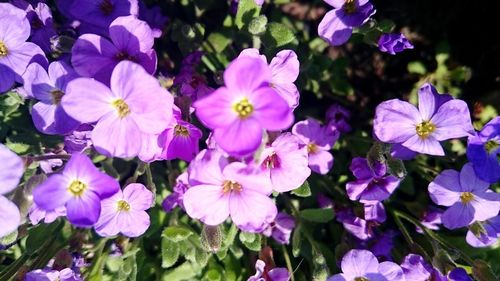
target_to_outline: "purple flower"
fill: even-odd
[[[443,213],[441,209],[435,208],[430,207],[428,210],[426,210],[420,222],[428,229],[435,230],[439,230],[439,225],[442,223],[441,218]],[[423,233],[423,231],[420,227],[416,226],[416,231],[419,233]]]
[[[404,275],[406,280],[425,281],[429,280],[440,281],[446,281],[449,279],[442,275],[440,271],[435,268],[430,264],[423,259],[420,255],[412,254],[408,254],[404,259],[401,265],[402,270],[403,268]]]
[[[16,230],[20,223],[21,217],[18,207],[12,202],[2,195],[10,192],[16,188],[24,172],[24,164],[21,158],[2,144],[0,144],[0,161],[2,164],[2,169],[0,169],[0,225],[3,225],[0,229],[0,238]]]
[[[154,201],[154,194],[143,185],[137,183],[133,183],[126,186],[123,191],[119,190],[117,193],[110,197],[101,201],[101,206],[102,210],[99,219],[94,227],[97,233],[101,236],[108,237],[117,235],[119,233],[129,237],[137,237],[143,234],[149,228],[150,222],[150,218],[146,211],[151,207]]]
[[[440,174],[430,183],[428,187],[431,199],[438,205],[450,207],[443,214],[441,219],[445,227],[452,229],[463,227],[471,224],[476,221],[483,221],[493,217],[497,216],[500,210],[500,196],[496,193],[488,189],[489,185],[488,183],[478,178],[475,174],[471,163],[467,163],[462,169],[460,173],[454,170],[445,170]]]
[[[76,41],[72,49],[72,53],[71,62],[77,73],[86,77],[91,77],[106,84],[109,84],[111,74],[116,65],[123,61],[131,61],[140,64],[149,74],[154,74],[156,70],[157,62],[156,52],[153,48],[154,42],[154,37],[152,31],[146,22],[139,20],[134,16],[127,16],[125,17],[120,17],[113,21],[109,27],[109,36],[111,41],[105,38],[95,34],[82,34]],[[75,1],[78,2],[86,2],[84,1]]]
[[[358,157],[354,157],[349,168],[353,173],[357,180],[346,183],[346,190],[350,199],[354,201],[368,202],[373,201],[382,201],[390,197],[390,196],[399,185],[400,181],[397,177],[390,175],[386,175],[387,168],[385,164],[378,161],[373,168],[370,168],[368,161],[364,158]]]
[[[484,222],[478,222],[479,226],[478,228],[474,223],[471,227],[470,226],[466,236],[466,240],[468,244],[474,247],[485,247],[490,246],[497,242],[500,237],[500,216],[495,217],[490,219]]]
[[[35,203],[34,202],[29,211],[29,217],[31,224],[35,225],[39,223],[39,222],[43,220],[45,224],[49,224],[53,222],[59,217],[66,216],[66,209],[64,206],[58,207],[57,208],[53,210],[47,211],[41,208]]]
[[[171,212],[174,208],[178,206],[184,209],[183,202],[183,197],[185,193],[188,189],[189,187],[188,178],[188,174],[189,173],[185,172],[178,176],[176,180],[176,184],[173,189],[173,193],[167,196],[162,203],[162,206],[165,212]]]
[[[380,258],[384,258],[386,260],[391,260],[392,258],[392,251],[394,247],[395,241],[395,237],[397,237],[399,233],[393,230],[387,230],[382,233],[382,234],[375,238],[373,242],[369,248],[372,253],[380,259]]]
[[[0,6],[0,93],[11,88],[16,80],[21,81],[18,77],[22,75],[31,61],[36,60],[46,61],[43,51],[35,44],[30,42],[26,42],[30,34],[30,25],[25,12],[10,4],[5,3]]]
[[[57,35],[53,22],[52,15],[50,8],[47,4],[43,3],[39,3],[35,6],[29,5],[26,10],[28,19],[31,25],[31,41],[41,47],[44,52],[48,53],[52,52],[50,40],[52,37]]]
[[[401,52],[406,49],[413,49],[414,47],[407,39],[402,33],[385,33],[380,36],[378,43],[378,46],[380,51],[388,53],[392,55],[394,55],[397,53]]]
[[[98,81],[88,78],[78,78],[69,83],[66,94],[62,97],[62,106],[69,115],[82,123],[92,123],[97,122],[92,132],[92,141],[96,150],[105,155],[120,157],[136,157],[141,149],[141,140],[144,135],[161,133],[165,130],[172,118],[173,97],[163,88],[155,78],[147,73],[140,65],[127,61],[123,61],[116,66],[111,77],[111,89]]]
[[[443,156],[444,152],[442,147],[439,142],[450,139],[468,136],[474,133],[467,104],[463,101],[454,99],[449,95],[444,95],[438,94],[435,88],[430,84],[426,83],[419,90],[419,102],[418,109],[409,103],[396,99],[386,101],[377,106],[374,124],[374,132],[378,139],[387,143],[400,143],[405,147],[416,152],[426,154]]]
[[[298,122],[292,127],[292,133],[298,137],[307,147],[309,167],[312,171],[323,175],[328,173],[332,167],[334,159],[332,155],[329,151],[337,140],[339,136],[338,131],[332,131],[328,128],[323,126],[316,120],[310,118],[304,121]]]
[[[46,174],[52,173],[55,171],[52,169],[59,167],[63,165],[63,161],[60,159],[47,159],[49,160],[45,160],[39,161],[39,164],[42,171]],[[44,156],[47,155],[57,155],[54,153],[51,152],[44,154]]]
[[[277,214],[274,222],[269,225],[262,233],[263,234],[268,237],[273,237],[278,243],[283,244],[289,244],[289,240],[292,232],[295,226],[295,222],[294,217],[287,214],[283,212]]]
[[[230,216],[232,220],[241,230],[249,232],[260,232],[275,219],[277,212],[276,204],[268,197],[272,190],[266,177],[258,171],[250,171],[245,164],[237,162],[230,163],[216,151],[203,150],[189,165],[189,183],[191,187],[184,193],[183,203],[187,213],[192,218],[199,219],[207,225],[217,225],[222,223]]]
[[[344,209],[337,212],[336,220],[341,223],[342,223],[345,230],[360,240],[364,241],[370,239],[374,237],[374,233],[373,232],[372,227],[378,225],[378,223],[365,220],[365,219],[355,216],[354,213],[351,209]]]
[[[247,281],[286,281],[290,280],[290,274],[286,268],[276,268],[270,269],[270,270],[266,268],[266,263],[260,259],[256,261],[255,267],[256,271],[255,275],[247,279]]]
[[[308,159],[307,148],[301,144],[300,138],[290,133],[284,133],[279,136],[271,145],[263,150],[260,156],[260,165],[262,170],[266,172],[271,181],[274,190],[278,192],[286,192],[297,188],[303,184],[310,175],[311,171],[308,166]]]
[[[181,115],[179,111],[174,111],[174,116],[173,121],[169,127],[164,131],[160,137],[161,141],[164,145],[163,153],[162,155],[164,159],[169,160],[175,159],[177,158],[186,161],[191,161],[199,151],[199,141],[202,136],[201,130],[189,123],[181,119]]]
[[[38,269],[27,273],[25,277],[25,281],[83,281],[79,274],[75,273],[72,269],[66,268],[60,271],[51,269]]]
[[[111,177],[99,171],[88,157],[82,154],[76,153],[70,159],[60,174],[53,174],[44,182],[34,189],[33,194],[34,202],[41,208],[48,211],[54,210],[65,205],[67,212],[67,216],[70,222],[75,225],[85,227],[90,226],[97,222],[101,211],[100,201],[113,195],[119,190],[119,185],[117,181]]]
[[[472,163],[477,176],[483,180],[490,183],[494,183],[500,180],[500,117],[497,116],[485,125],[481,131],[477,135],[469,137],[467,149],[467,158]]]
[[[299,74],[300,66],[296,53],[292,50],[282,50],[276,54],[276,55],[271,61],[269,65],[272,74],[271,85],[280,95],[284,99],[285,99],[292,110],[298,107],[300,95],[298,90],[294,82],[295,82]],[[265,56],[260,54],[258,49],[251,48],[243,50],[238,57],[249,57],[258,58],[267,63],[267,60]]]
[[[385,262],[379,263],[374,255],[370,251],[366,250],[353,249],[346,253],[342,259],[341,264],[342,273],[336,274],[328,279],[327,281],[348,281],[371,280],[398,281],[404,280],[403,271],[400,266],[392,262],[387,261]]]
[[[464,268],[455,268],[449,272],[448,277],[449,281],[473,281],[473,279],[469,276]]]
[[[33,105],[32,114],[32,118],[36,128],[41,132],[47,134],[66,134],[74,130],[79,126],[79,122],[70,117],[61,106],[61,100],[65,93],[68,83],[78,77],[71,67],[62,61],[57,61],[50,64],[48,73],[43,67],[36,63],[30,64],[23,75],[25,83],[24,88],[28,94],[40,101]]]
[[[346,133],[350,132],[352,128],[348,122],[350,118],[351,114],[350,114],[349,110],[338,104],[334,104],[329,107],[326,113],[327,126],[331,128],[332,131],[338,131],[342,133]]]
[[[139,1],[139,19],[140,19],[148,23],[151,28],[153,32],[153,36],[158,39],[162,34],[162,30],[166,24],[168,20],[168,18],[162,14],[160,6],[155,5],[148,9],[147,5],[143,1]]]
[[[196,101],[193,105],[196,109],[196,115],[205,126],[213,130],[215,140],[222,149],[233,155],[242,156],[250,154],[258,148],[262,141],[263,129],[276,131],[288,128],[293,122],[293,115],[286,101],[270,85],[272,74],[266,63],[259,59],[247,57],[242,57],[233,61],[224,72],[225,87],[221,87],[211,94]],[[244,77],[240,73],[245,73]]]
[[[82,153],[87,149],[91,147],[92,143],[91,138],[91,134],[94,127],[88,124],[83,124],[76,128],[70,135],[66,135],[64,141],[64,150],[70,154],[75,153]]]
[[[402,160],[411,160],[415,158],[418,153],[415,152],[407,148],[399,143],[396,143],[391,146],[391,155],[394,159],[395,158]]]
[[[364,204],[364,219],[368,221],[374,221],[382,223],[386,220],[386,214],[384,206],[381,202],[370,202]]]
[[[318,33],[320,37],[332,45],[335,46],[341,45],[347,42],[351,36],[354,27],[358,27],[366,23],[373,14],[375,14],[375,10],[372,4],[367,0],[324,0],[325,2],[334,7],[334,9],[325,14],[325,15],[318,27]]]
[[[121,16],[128,16],[130,15],[137,16],[139,11],[138,0],[79,0],[77,1],[72,1],[71,5],[67,7],[70,14],[76,19],[82,22],[86,26],[83,28],[105,35],[105,30],[112,22],[112,21]]]

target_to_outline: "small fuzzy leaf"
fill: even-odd
[[[179,257],[180,253],[180,249],[179,244],[172,241],[164,237],[165,238],[162,238],[161,246],[162,252],[162,265],[160,265],[164,268],[168,268],[175,264],[177,261]]]
[[[163,230],[162,236],[172,241],[173,242],[180,242],[185,240],[189,238],[193,233],[191,230],[185,227],[179,226],[169,226]]]
[[[310,186],[308,182],[309,181],[305,181],[301,186],[296,189],[291,191],[291,194],[293,194],[300,197],[307,197],[311,196],[311,191]]]

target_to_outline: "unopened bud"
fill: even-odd
[[[214,253],[218,251],[221,247],[223,236],[220,226],[214,226],[204,225],[201,235],[201,243],[203,247],[206,251],[212,252]]]

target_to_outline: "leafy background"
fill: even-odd
[[[22,226],[17,233],[3,239],[1,244],[18,243],[0,254],[0,280],[19,278],[29,270],[42,267],[53,257],[62,265],[68,262],[69,252],[83,253],[89,266],[82,269],[86,280],[243,280],[254,273],[254,262],[259,256],[280,266],[295,270],[294,280],[325,280],[328,275],[338,272],[337,262],[341,256],[356,245],[335,219],[335,211],[331,208],[319,209],[316,195],[322,193],[334,201],[336,206],[352,206],[358,212],[361,206],[349,201],[345,194],[345,183],[353,178],[348,169],[352,157],[366,155],[372,146],[371,123],[377,103],[392,98],[401,98],[416,102],[416,89],[425,82],[431,82],[442,92],[448,92],[467,101],[473,114],[475,128],[479,129],[500,110],[500,65],[497,12],[500,5],[492,1],[412,0],[372,1],[377,10],[373,21],[358,30],[349,43],[341,47],[331,47],[317,36],[317,25],[329,7],[321,0],[301,1],[280,0],[268,1],[262,9],[249,0],[241,0],[236,13],[232,13],[229,2],[221,0],[145,1],[160,6],[169,19],[163,35],[156,43],[163,83],[174,93],[180,89],[172,88],[172,77],[179,71],[183,57],[196,49],[205,53],[197,70],[213,88],[221,84],[221,74],[225,67],[244,48],[257,47],[270,59],[280,50],[288,48],[297,51],[301,65],[298,87],[301,93],[300,107],[296,111],[296,118],[314,117],[323,120],[326,109],[333,103],[342,104],[353,112],[351,123],[354,130],[341,138],[334,148],[335,166],[328,176],[313,176],[298,190],[275,198],[279,208],[295,216],[297,225],[289,245],[281,246],[263,236],[238,231],[233,225],[227,224],[214,228],[207,228],[189,218],[179,208],[167,215],[160,207],[162,199],[170,193],[176,178],[188,165],[181,161],[167,161],[146,165],[135,160],[110,159],[94,154],[92,159],[101,168],[124,183],[135,179],[155,188],[157,205],[149,211],[153,223],[145,235],[137,239],[121,237],[114,239],[99,239],[92,231],[74,228],[66,222],[59,220],[50,225]],[[427,185],[442,170],[448,168],[458,169],[466,162],[464,140],[447,143],[447,156],[439,158],[422,156],[405,163],[407,175],[400,187],[385,204],[389,219],[375,230],[382,233],[391,230],[398,230],[392,255],[397,262],[409,252],[424,254],[439,268],[446,268],[453,260],[474,274],[478,280],[496,280],[488,269],[500,275],[500,252],[498,248],[474,249],[465,243],[465,230],[432,232],[422,235],[415,232],[415,221],[429,204]],[[14,91],[0,96],[0,140],[17,153],[27,157],[61,149],[62,138],[39,135],[34,128],[29,113],[32,101],[22,99]],[[404,32],[416,48],[394,56],[379,52],[375,45],[378,34],[392,30]],[[21,186],[13,197],[25,215],[31,200],[31,191],[43,178],[34,160],[28,168]],[[116,248],[120,249],[123,255],[116,255]]]

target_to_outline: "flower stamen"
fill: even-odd
[[[468,203],[474,199],[474,195],[470,192],[462,192],[460,196],[460,199],[463,204],[467,204]]]
[[[118,114],[121,119],[125,118],[129,113],[130,115],[130,109],[127,103],[122,99],[116,99],[111,103],[113,107],[117,110]]]
[[[120,211],[129,211],[130,209],[130,204],[124,200],[119,200],[117,203],[117,210]]]
[[[311,143],[307,144],[307,150],[309,154],[314,154],[318,152],[318,146],[314,143]]]
[[[56,89],[51,91],[50,92],[50,93],[52,97],[53,104],[58,105],[61,103],[61,100],[65,93],[63,91]]]
[[[351,14],[355,12],[356,10],[356,5],[355,0],[346,0],[343,6],[344,11],[348,14]]]
[[[242,186],[238,182],[227,180],[225,180],[222,185],[223,191],[225,193],[227,193],[233,191],[241,192],[242,190]]]
[[[87,188],[87,185],[82,182],[78,180],[73,180],[75,181],[72,181],[68,188],[68,191],[74,196],[78,197],[82,196],[82,195]]]
[[[239,101],[234,104],[233,105],[233,110],[237,113],[239,117],[243,119],[249,117],[254,110],[254,107],[246,97],[244,97]]]
[[[189,132],[187,128],[181,125],[175,125],[174,130],[174,135],[177,136],[181,136],[185,137],[189,136]]]
[[[101,11],[105,16],[109,16],[113,11],[114,7],[112,2],[110,1],[112,0],[104,0],[99,4],[99,8]]]
[[[3,41],[0,41],[0,58],[3,57],[7,56],[8,55],[8,51],[7,47]]]
[[[423,139],[425,139],[430,135],[436,130],[436,126],[432,123],[429,121],[423,121],[423,122],[417,125],[416,128],[416,132],[419,137]]]

